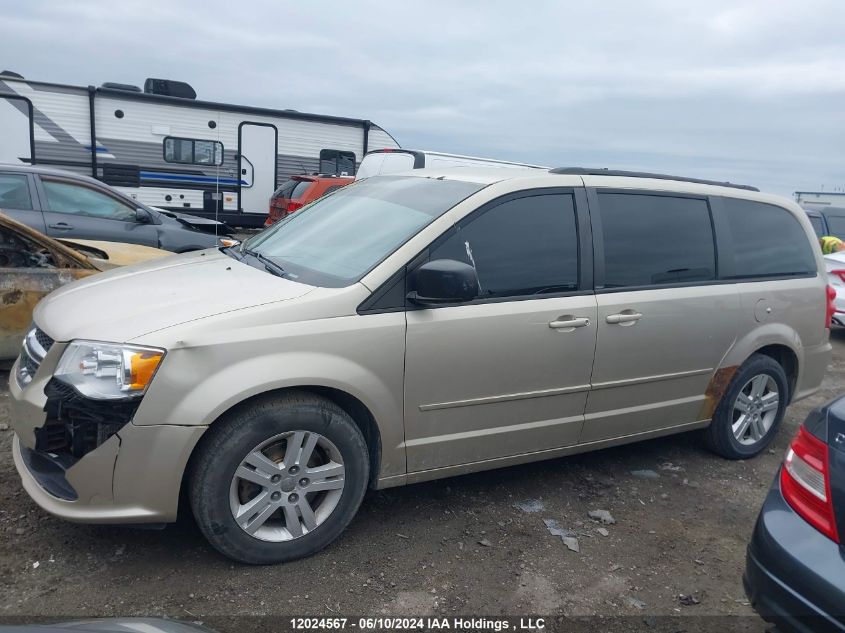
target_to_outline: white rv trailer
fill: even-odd
[[[398,148],[398,144],[389,133],[367,120],[199,101],[191,87],[181,82],[148,79],[142,92],[139,87],[108,83],[96,88],[30,81],[5,70],[0,78],[0,163],[49,165],[93,176],[148,205],[220,219],[236,226],[262,226],[268,212],[269,199],[279,183],[292,174],[321,173],[354,175],[357,165],[370,148]]]
[[[795,200],[800,206],[813,209],[824,207],[845,207],[845,192],[841,191],[797,191],[793,194]]]

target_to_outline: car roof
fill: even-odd
[[[133,198],[127,194],[104,182],[89,176],[70,171],[36,165],[24,165],[0,163],[0,172],[10,172],[29,173],[66,178],[94,185],[108,190],[110,195],[120,197],[128,204],[134,205],[137,207],[152,210],[152,207]],[[170,212],[157,209],[157,213],[170,213]]]
[[[542,176],[548,173],[543,171],[528,168],[490,167],[467,165],[468,166],[446,167],[441,168],[435,167],[409,170],[397,173],[386,174],[386,176],[408,176],[455,180],[487,185],[521,177],[533,177]]]
[[[346,181],[350,182],[354,180],[354,176],[341,176],[321,174],[295,174],[287,177],[288,182],[291,180],[301,182],[315,182],[338,181]]]
[[[520,181],[524,181],[527,188],[562,186],[566,187],[581,186],[684,193],[703,195],[715,195],[752,200],[792,208],[793,212],[799,208],[794,202],[784,197],[760,192],[755,189],[714,182],[652,174],[633,172],[603,172],[599,170],[548,170],[477,166],[414,169],[390,175],[397,175],[458,180],[485,185],[510,181],[515,185]]]
[[[0,163],[0,171],[12,171],[26,173],[32,173],[68,177],[90,182],[102,184],[101,181],[95,179],[89,176],[70,171],[36,165],[27,165]]]

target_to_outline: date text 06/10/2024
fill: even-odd
[[[510,630],[537,631],[545,628],[544,618],[519,618],[514,622],[501,618],[465,617],[375,617],[348,618],[340,617],[295,617],[290,619],[291,628],[297,631],[320,630],[343,630],[348,628],[368,631],[385,630],[396,631],[407,630],[411,631],[456,630],[487,631],[500,632]]]

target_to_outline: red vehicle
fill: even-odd
[[[354,182],[354,177],[344,177],[317,175],[297,175],[291,177],[278,188],[270,199],[269,213],[265,223],[265,227],[269,226],[293,213],[305,205],[339,188]]]

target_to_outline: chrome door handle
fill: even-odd
[[[584,318],[568,316],[564,316],[549,323],[549,327],[553,329],[573,329],[582,327],[586,327],[590,325],[590,318]]]
[[[616,314],[608,315],[605,320],[609,324],[622,324],[633,323],[641,319],[643,315],[641,313],[633,312],[624,312]]]
[[[58,230],[70,230],[74,228],[73,226],[63,222],[59,222],[61,223],[54,224],[50,224],[49,227],[50,228]]]

